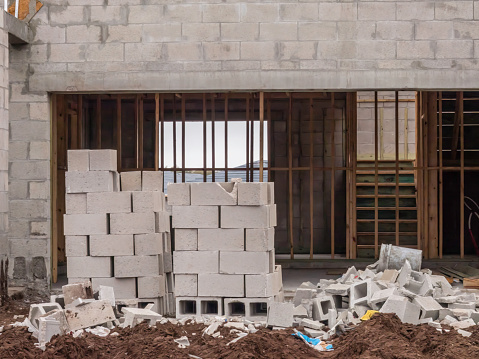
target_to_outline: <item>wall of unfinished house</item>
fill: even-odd
[[[315,90],[476,88],[477,69],[479,5],[477,1],[372,1],[348,2],[230,1],[224,5],[212,0],[173,2],[162,1],[160,5],[142,5],[140,0],[114,0],[107,3],[103,0],[45,0],[43,7],[30,22],[34,35],[32,44],[10,48],[10,140],[9,171],[10,224],[9,239],[10,257],[15,258],[11,273],[17,281],[38,278],[40,284],[49,274],[50,238],[50,121],[49,92],[178,91],[266,90]]]
[[[9,143],[8,136],[9,132],[8,121],[8,83],[9,79],[8,68],[8,33],[5,29],[4,16],[0,16],[0,255],[3,256],[8,253],[8,238],[7,234],[8,230],[8,151]]]

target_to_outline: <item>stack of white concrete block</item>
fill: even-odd
[[[174,230],[174,247],[173,262],[175,278],[176,310],[177,317],[219,315],[240,316],[257,321],[265,320],[269,302],[282,299],[282,278],[280,266],[275,266],[274,254],[274,228],[276,224],[276,207],[274,203],[274,190],[273,183],[244,183],[235,181],[227,183],[180,183],[168,185],[168,204],[172,206],[172,226]]]
[[[66,175],[66,213],[64,217],[64,229],[66,245],[68,283],[82,282],[87,279],[91,281],[95,291],[101,285],[114,287],[116,299],[138,299],[139,304],[155,302],[154,310],[162,313],[174,311],[174,299],[172,279],[172,264],[169,215],[165,209],[165,196],[162,191],[163,177],[161,172],[144,171],[125,172],[121,173],[121,192],[117,168],[117,155],[115,150],[68,150],[68,171]]]

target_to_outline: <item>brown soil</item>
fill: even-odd
[[[30,305],[34,303],[48,302],[49,300],[48,296],[37,291],[27,289],[23,292],[12,297],[4,306],[0,306],[0,326],[11,324],[18,321],[23,322],[26,316],[28,317]],[[23,318],[13,318],[19,315],[23,315]]]
[[[442,334],[432,327],[427,325],[414,326],[401,323],[394,314],[381,314],[373,317],[345,335],[333,340],[334,352],[318,352],[310,348],[300,340],[291,335],[292,330],[274,331],[263,329],[254,334],[250,334],[229,346],[225,345],[237,336],[225,328],[221,329],[222,338],[215,338],[201,335],[205,325],[199,324],[187,324],[183,326],[168,324],[150,328],[145,323],[132,328],[115,330],[119,335],[102,338],[87,333],[76,339],[69,335],[54,337],[44,352],[34,347],[36,341],[26,329],[21,327],[9,327],[0,336],[0,358],[54,358],[90,358],[94,359],[107,358],[190,358],[189,354],[205,359],[214,358],[236,359],[257,358],[325,358],[329,359],[358,358],[376,359],[457,358],[479,358],[479,326],[468,329],[474,334],[469,338],[463,337],[454,330]],[[191,344],[188,348],[182,349],[172,340],[187,335]]]

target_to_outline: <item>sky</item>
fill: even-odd
[[[185,164],[187,168],[203,168],[203,122],[186,122],[185,141]],[[246,163],[246,121],[232,121],[228,123],[228,167],[236,167]],[[220,120],[215,123],[215,167],[225,167],[225,138],[224,134],[225,124]],[[165,167],[173,167],[173,122],[165,122],[164,135],[165,142],[164,146],[165,150]],[[211,122],[207,122],[207,167],[212,167],[212,149]],[[260,155],[259,150],[259,122],[254,122],[254,161],[259,160]],[[176,124],[177,128],[176,134],[177,140],[177,167],[181,167],[181,147],[182,125],[180,122]],[[265,122],[264,127],[264,159],[267,159],[267,127]]]

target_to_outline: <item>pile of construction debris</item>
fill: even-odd
[[[477,290],[454,288],[443,275],[433,275],[429,269],[421,269],[421,251],[396,247],[389,245],[382,245],[380,260],[363,271],[351,266],[338,280],[329,280],[321,279],[317,286],[309,282],[304,283],[297,289],[292,303],[271,303],[268,313],[268,325],[286,327],[303,325],[305,333],[311,337],[327,340],[333,335],[346,331],[377,312],[396,314],[403,323],[418,324],[427,324],[441,330],[443,325],[451,326],[464,336],[472,335],[466,329],[477,324],[479,320],[479,313],[476,309],[479,299]],[[391,261],[392,251],[409,255],[398,257]]]

